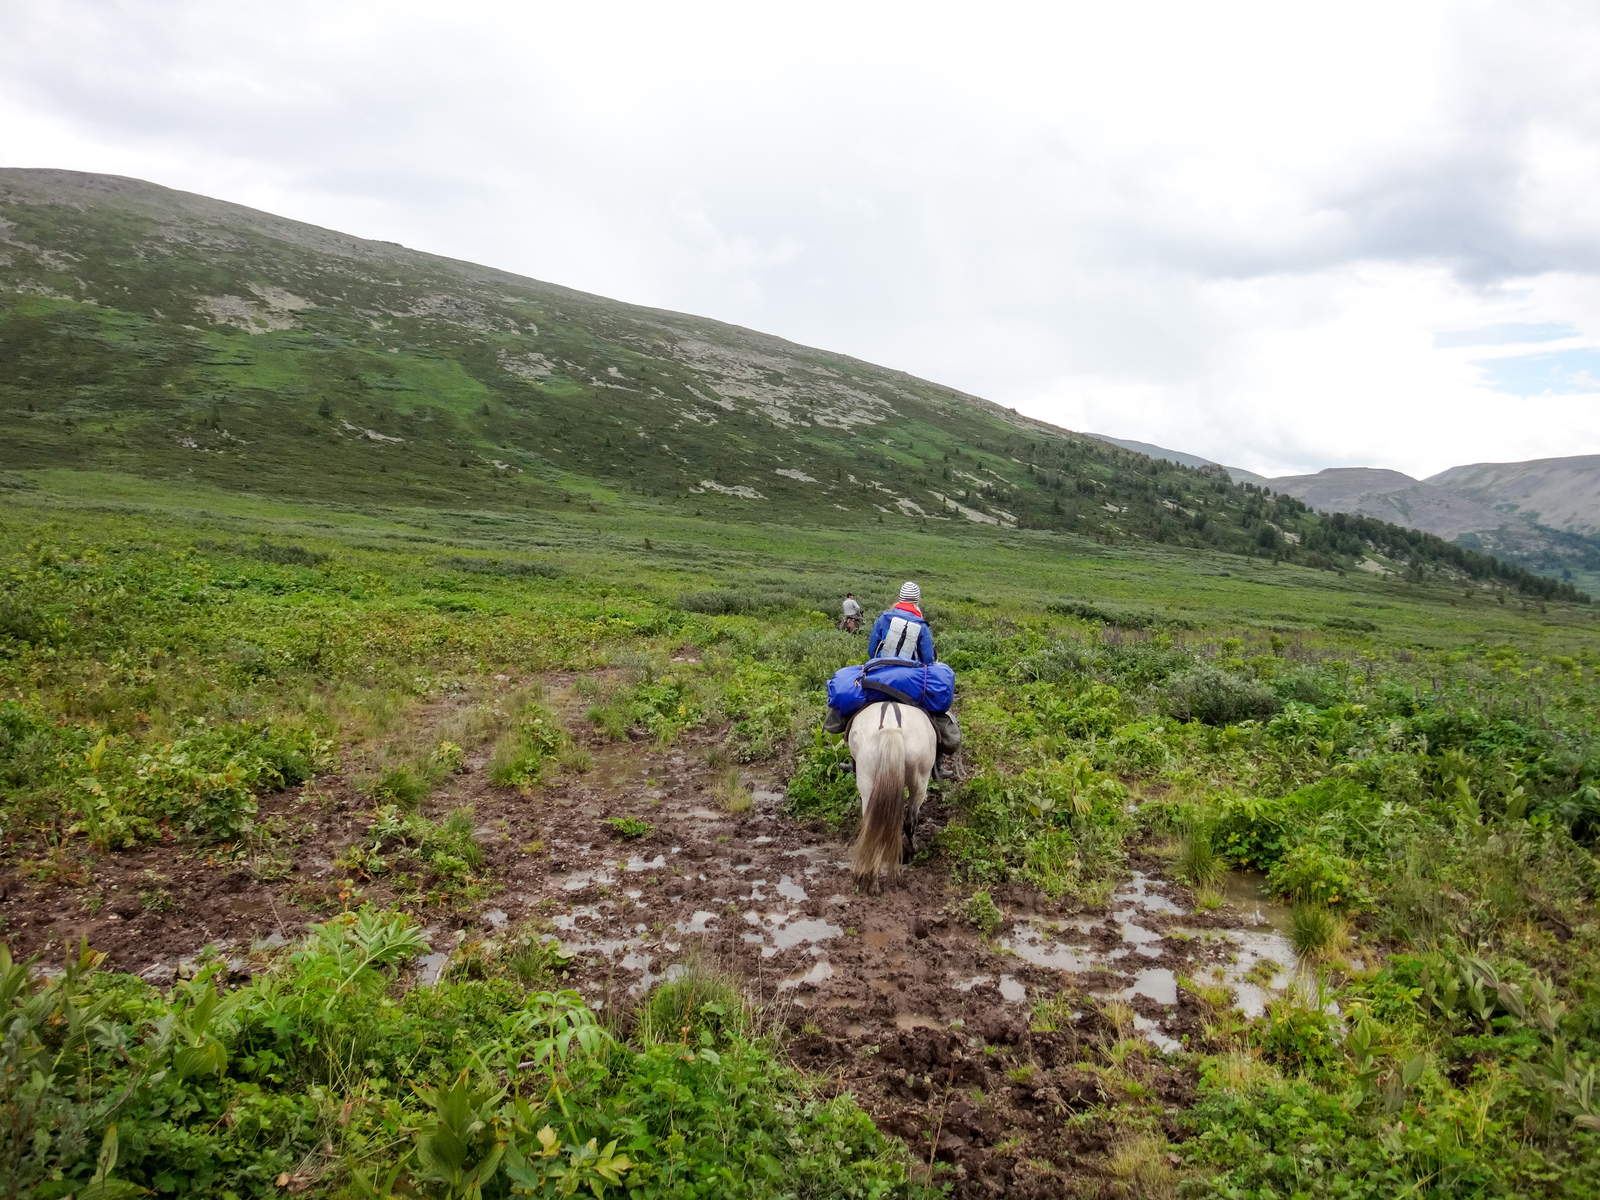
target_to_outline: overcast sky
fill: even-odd
[[[1426,475],[1457,463],[1600,452],[1600,5],[1551,3],[1213,4],[677,4],[105,2],[0,0],[0,163],[122,173],[632,301],[704,314],[914,372],[1073,428],[1155,442],[1269,474],[1366,464]]]

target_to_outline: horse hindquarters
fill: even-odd
[[[892,879],[898,874],[902,849],[902,806],[905,787],[905,746],[901,728],[889,727],[876,731],[875,746],[877,753],[872,757],[870,782],[860,778],[864,764],[858,759],[858,781],[864,796],[864,811],[860,831],[851,852],[853,874],[858,884],[875,884],[880,867],[886,867]]]

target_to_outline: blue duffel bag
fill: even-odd
[[[868,704],[885,700],[895,700],[935,713],[947,712],[953,702],[955,681],[953,669],[944,663],[924,664],[913,660],[893,659],[873,659],[864,664],[847,666],[836,672],[827,685],[829,705],[842,715],[849,716]]]

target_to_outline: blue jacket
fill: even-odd
[[[868,659],[884,657],[912,659],[928,665],[937,661],[930,626],[919,614],[898,605],[880,614],[869,636]]]

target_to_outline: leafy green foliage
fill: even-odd
[[[993,936],[1001,927],[1004,921],[1004,914],[995,903],[990,893],[986,891],[978,891],[966,900],[952,906],[952,911],[970,924],[985,936]]]
[[[1381,1189],[1537,1195],[1595,1176],[1593,1072],[1600,1049],[1593,842],[1600,784],[1592,615],[1568,606],[1492,606],[1428,583],[1141,547],[1137,553],[1031,530],[951,529],[897,539],[929,593],[939,651],[959,669],[960,769],[927,810],[945,827],[921,866],[999,896],[1003,885],[1104,906],[1128,868],[1194,829],[1211,830],[1209,868],[1250,866],[1304,910],[1347,927],[1302,978],[1323,993],[1251,1023],[1197,979],[1212,1020],[1191,1035],[1187,1052],[1217,1058],[1183,1152],[1222,1194]],[[898,580],[847,567],[858,534],[587,511],[587,505],[350,511],[230,499],[226,516],[197,518],[193,496],[149,485],[121,513],[85,512],[31,489],[5,510],[0,587],[24,635],[0,643],[0,810],[7,867],[52,888],[105,859],[90,843],[88,777],[111,799],[98,840],[171,838],[176,852],[239,859],[272,835],[249,811],[260,795],[341,762],[375,806],[369,835],[339,857],[348,878],[391,882],[408,908],[457,903],[494,887],[470,814],[427,808],[430,790],[501,742],[529,780],[580,767],[552,708],[517,707],[540,683],[596,705],[603,734],[671,741],[739,780],[786,773],[790,810],[849,826],[860,807],[842,743],[814,731],[827,674],[862,648],[821,614],[834,594],[891,595]],[[420,1179],[416,1133],[439,1114],[416,1090],[508,1092],[477,1112],[493,1136],[463,1135],[465,1173],[506,1136],[491,1188],[510,1188],[513,1145],[542,1188],[595,1180],[603,1162],[632,1190],[785,1193],[800,1163],[824,1193],[891,1192],[903,1176],[853,1108],[821,1102],[750,1037],[752,1019],[706,990],[681,989],[652,1036],[623,1047],[587,1033],[594,1016],[561,990],[562,953],[533,929],[464,947],[436,988],[405,988],[404,962],[359,915],[283,962],[253,961],[247,1001],[183,1027],[186,1000],[96,975],[83,1005],[109,994],[131,1063],[89,1041],[90,1072],[52,1078],[51,1147],[71,1188],[87,1187],[118,1124],[105,1179],[262,1195],[280,1173],[320,1171],[318,1186],[397,1192],[462,1185]],[[1106,1006],[1118,1042],[1083,1052],[1106,1059],[1103,1095],[1073,1122],[1148,1118],[1149,1079],[1129,1013]],[[1205,669],[1275,697],[1276,713],[1216,724],[1176,719],[1167,696]],[[693,591],[784,593],[795,601],[746,611],[691,612],[678,599]],[[1046,607],[1065,594],[1109,612],[1180,613],[1143,631]],[[519,562],[535,546],[563,575],[455,568],[441,554]],[[168,1017],[175,1038],[116,1113],[94,1107],[122,1095]],[[1382,604],[1372,636],[1325,631],[1333,618]],[[261,541],[328,555],[318,562],[269,561],[250,551]],[[134,884],[155,910],[184,902],[154,876]],[[553,720],[528,756],[520,724]],[[1069,1029],[1067,999],[1039,1019]],[[1248,981],[1266,987],[1279,968],[1261,966]],[[626,748],[596,754],[608,772]]]
[[[801,750],[787,785],[786,812],[800,820],[821,819],[836,828],[846,828],[854,825],[860,818],[861,800],[854,775],[842,769],[849,760],[849,749],[843,739],[827,736],[819,728],[814,731],[811,743]]]
[[[314,927],[305,941],[243,988],[220,990],[220,967],[210,967],[166,997],[133,978],[96,972],[100,956],[81,948],[53,978],[37,980],[0,945],[0,1015],[8,1032],[0,1054],[0,1194],[45,1197],[193,1193],[267,1197],[309,1162],[347,1177],[358,1194],[507,1197],[514,1186],[538,1195],[621,1194],[667,1197],[703,1195],[709,1181],[725,1196],[884,1196],[912,1194],[903,1165],[849,1100],[815,1100],[764,1044],[749,1040],[722,993],[695,996],[695,1036],[635,1051],[613,1042],[574,992],[531,991],[498,975],[392,995],[397,971],[428,945],[410,917],[366,908]]]
[[[623,816],[608,819],[606,823],[617,836],[625,840],[634,840],[647,836],[652,832],[654,827],[648,822],[634,816]]]

